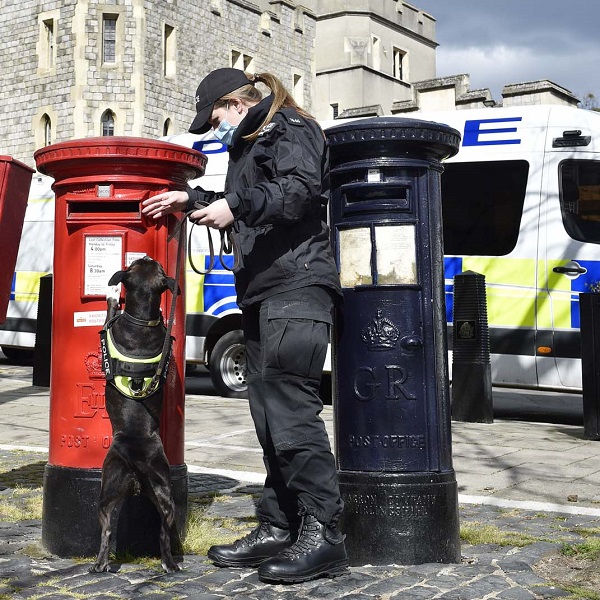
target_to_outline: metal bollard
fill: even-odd
[[[581,347],[584,427],[584,438],[591,440],[600,440],[600,294],[592,293],[581,293],[579,296],[580,316]]]
[[[454,276],[453,329],[452,392],[452,419],[456,421],[489,423],[493,423],[493,409],[490,356],[489,332],[487,318],[485,279],[483,275],[470,271]]]
[[[33,373],[32,380],[33,385],[45,387],[50,387],[51,359],[52,303],[53,274],[48,274],[40,278],[38,308],[36,324],[36,335],[34,351]]]

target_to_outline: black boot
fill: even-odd
[[[207,553],[207,557],[220,567],[253,567],[257,566],[267,559],[277,554],[292,543],[289,530],[279,528],[262,521],[258,526],[247,535],[231,544],[212,546]]]
[[[271,582],[283,582],[290,583],[307,581],[323,576],[333,577],[348,573],[349,562],[344,543],[345,536],[341,534],[335,525],[326,525],[320,522],[312,515],[304,515],[298,539],[294,544],[283,550],[276,556],[261,563],[258,570],[259,577],[262,581]]]

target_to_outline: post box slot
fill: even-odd
[[[74,201],[67,201],[67,214],[66,219],[67,223],[95,222],[100,218],[103,222],[124,223],[140,223],[142,220],[140,205],[139,201]]]
[[[140,206],[139,202],[133,201],[105,202],[92,201],[88,202],[68,202],[68,214],[81,214],[90,213],[92,214],[117,213],[121,214],[128,213],[132,215],[138,216],[140,211]]]
[[[410,210],[410,191],[408,186],[400,185],[395,182],[380,182],[376,183],[356,182],[358,183],[345,184],[341,186],[341,191],[344,202],[344,213],[365,212],[370,212],[384,210],[395,210],[404,212]]]

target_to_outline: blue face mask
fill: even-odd
[[[225,118],[214,131],[213,130],[214,135],[226,145],[231,145],[232,139],[235,132],[238,126],[230,124]],[[229,105],[227,105],[227,113],[229,109]]]

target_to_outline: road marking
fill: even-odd
[[[232,450],[245,452],[250,453],[258,453],[262,454],[264,451],[260,448],[253,448],[242,446],[222,444],[221,443],[203,442],[186,441],[185,444],[192,447],[199,447],[216,448],[226,450]]]
[[[18,445],[2,444],[0,446],[0,450],[10,451],[14,450],[28,452],[32,452],[39,453],[48,454],[48,447],[28,446]]]
[[[542,502],[510,500],[487,496],[477,496],[458,494],[459,503],[468,504],[482,504],[496,507],[556,513],[562,513],[578,515],[600,516],[600,509],[584,507],[575,505],[566,505]]]
[[[205,439],[212,441],[220,439],[224,439],[248,433],[255,433],[255,428],[247,428],[245,429],[237,430],[210,437]]]
[[[187,464],[188,472],[198,474],[202,474],[225,477],[233,479],[239,482],[264,484],[266,474],[253,472],[211,468],[202,466]]]

